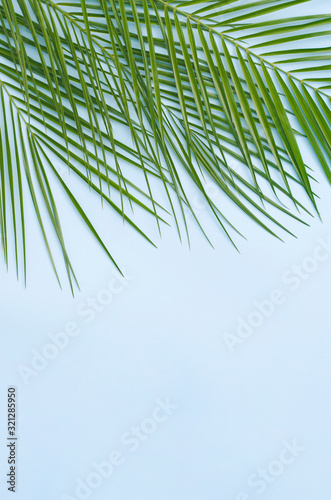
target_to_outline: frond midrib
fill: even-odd
[[[287,76],[311,89],[315,92],[320,94],[326,97],[331,101],[331,96],[324,92],[305,82],[292,74],[291,71],[286,71],[276,64],[271,62],[267,59],[261,55],[257,54],[248,47],[243,46],[237,38],[231,37],[227,35],[223,32],[215,29],[207,23],[203,22],[197,17],[193,14],[189,14],[181,9],[179,9],[164,0],[154,0],[158,3],[161,3],[165,8],[170,9],[175,12],[183,16],[188,20],[192,21],[198,25],[198,24],[205,30],[213,33],[219,36],[225,40],[231,43],[236,47],[241,49],[252,56],[258,59],[262,62],[270,66],[275,70],[279,71]],[[51,0],[47,0],[45,1],[50,2],[54,5],[57,5]]]

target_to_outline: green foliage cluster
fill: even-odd
[[[51,261],[56,272],[47,232],[50,223],[60,245],[71,286],[75,277],[66,249],[52,184],[55,177],[87,226],[116,265],[78,200],[54,165],[54,156],[146,239],[150,240],[134,221],[132,210],[136,204],[154,217],[159,230],[171,214],[179,233],[188,232],[186,216],[188,210],[199,224],[184,185],[189,178],[205,198],[207,205],[230,240],[235,229],[228,217],[206,192],[205,184],[208,179],[248,216],[269,232],[276,235],[275,226],[289,232],[279,220],[277,213],[301,220],[300,213],[307,212],[306,201],[317,211],[312,173],[301,153],[298,142],[303,137],[308,141],[327,178],[331,180],[330,162],[331,158],[330,55],[331,15],[292,16],[304,4],[315,0],[196,0],[179,2],[159,0],[59,0],[0,0],[0,105],[2,117],[0,125],[0,230],[4,257],[8,265],[11,231],[17,271],[22,267],[26,277],[26,242],[25,199],[30,195]],[[164,207],[155,199],[155,180],[163,187],[168,206]],[[133,169],[140,173],[141,182],[131,180]],[[118,134],[118,126],[128,131]],[[298,194],[305,193],[305,202]]]

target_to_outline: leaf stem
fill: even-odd
[[[315,92],[325,96],[331,101],[331,96],[324,92],[305,82],[297,77],[293,76],[290,71],[286,71],[259,55],[255,53],[250,49],[242,45],[235,39],[217,30],[211,26],[204,22],[203,22],[193,14],[189,14],[186,12],[173,6],[169,2],[162,0],[155,0],[162,4],[167,8],[169,8],[181,15],[201,26],[205,29],[216,34],[222,38],[228,41],[243,50],[248,54],[273,67],[274,71],[276,69],[284,74],[286,74],[288,78],[292,77],[291,78],[311,89]]]

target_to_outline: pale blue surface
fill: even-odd
[[[18,489],[15,500],[64,500],[64,493],[74,495],[77,477],[85,480],[94,471],[93,462],[102,462],[112,451],[121,450],[125,461],[88,498],[95,500],[242,500],[261,498],[268,500],[326,500],[330,498],[331,420],[330,382],[331,378],[330,291],[331,273],[331,254],[317,250],[320,238],[331,241],[330,188],[321,176],[317,191],[321,198],[319,206],[323,224],[315,217],[310,228],[286,221],[297,235],[297,240],[285,235],[285,244],[274,239],[235,212],[249,240],[239,240],[241,255],[236,252],[202,210],[202,214],[216,249],[209,246],[195,227],[191,228],[192,250],[180,244],[174,228],[164,229],[162,241],[158,241],[156,230],[149,228],[158,244],[157,251],[126,227],[107,210],[98,212],[98,226],[120,263],[133,278],[89,324],[76,310],[106,288],[115,271],[102,252],[76,221],[76,217],[63,205],[65,231],[73,236],[71,254],[82,290],[73,300],[67,287],[62,293],[53,277],[46,255],[35,240],[40,238],[36,228],[30,229],[28,290],[15,282],[14,271],[9,274],[0,266],[1,339],[0,364],[0,426],[6,428],[6,387],[15,384],[18,389]],[[49,341],[48,334],[60,332],[68,322],[76,322],[82,331],[39,374],[30,377],[25,385],[18,371],[20,365],[31,366],[32,350],[41,351]],[[257,308],[253,303],[269,299],[275,289],[281,290],[284,300],[243,343],[230,352],[225,341],[224,333],[235,334],[240,316],[245,320]],[[179,407],[133,452],[121,440],[121,435],[151,416],[159,402],[168,398]],[[261,494],[248,484],[249,477],[281,456],[285,442],[294,442],[305,448]],[[299,280],[295,291],[292,266],[306,262],[316,252],[323,259],[307,279]],[[0,448],[1,498],[12,498],[3,485],[7,469],[3,430]],[[92,212],[99,206],[96,199],[91,205]]]

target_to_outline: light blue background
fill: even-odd
[[[30,225],[28,288],[16,282],[14,272],[0,267],[1,340],[0,363],[1,382],[0,401],[1,440],[0,444],[1,498],[11,498],[3,482],[7,471],[5,442],[7,385],[16,385],[18,398],[18,467],[17,500],[60,500],[64,493],[74,495],[77,476],[84,480],[93,470],[92,462],[101,462],[114,450],[121,449],[126,461],[88,497],[97,500],[235,500],[240,492],[246,492],[251,499],[280,500],[326,500],[330,497],[331,421],[330,387],[331,371],[330,301],[331,255],[294,291],[284,282],[283,275],[314,254],[320,238],[331,241],[330,188],[322,175],[318,175],[320,182],[315,189],[321,197],[319,205],[322,221],[311,219],[311,228],[287,220],[298,239],[285,235],[283,243],[271,237],[234,211],[249,241],[239,240],[240,254],[233,249],[203,209],[199,212],[215,247],[211,248],[192,224],[190,250],[179,242],[174,228],[164,228],[161,241],[147,217],[144,223],[158,245],[157,251],[105,209],[101,210],[97,198],[87,202],[95,213],[98,227],[119,263],[133,279],[90,324],[77,314],[77,307],[100,292],[116,274],[113,266],[81,226],[65,201],[61,207],[65,231],[70,241],[70,252],[82,290],[73,299],[67,287],[61,292],[53,276],[36,227]],[[48,333],[61,331],[69,321],[76,321],[82,331],[47,367],[25,385],[19,375],[17,367],[31,363],[31,349],[41,350],[48,341]],[[266,300],[277,287],[286,299],[232,354],[223,339],[226,332],[235,334],[239,317],[246,319],[256,308],[253,302]],[[121,434],[150,416],[157,405],[156,401],[167,397],[179,408],[133,453],[121,444]],[[279,457],[285,442],[295,440],[305,449],[260,496],[247,483],[249,476]],[[310,165],[317,167],[315,160],[305,151]]]

